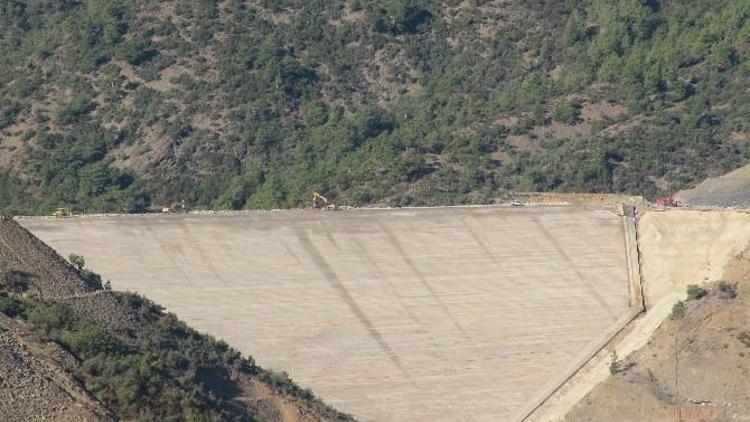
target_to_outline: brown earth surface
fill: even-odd
[[[569,421],[749,421],[750,416],[750,262],[746,253],[737,257],[727,265],[721,279],[737,288],[737,298],[723,297],[714,286],[707,298],[687,302],[687,315],[681,319],[667,319],[656,332],[646,346],[618,363],[620,370],[586,396],[565,419]]]

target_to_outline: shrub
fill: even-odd
[[[556,107],[554,111],[554,116],[556,120],[567,123],[573,125],[579,122],[581,111],[580,113],[581,106],[579,100],[574,100],[570,101],[563,101],[559,103]]]
[[[84,270],[85,264],[85,260],[83,256],[73,253],[69,255],[69,261],[74,267],[80,271]]]
[[[70,329],[63,330],[59,336],[59,341],[79,357],[85,359],[96,355],[102,352],[112,352],[118,350],[118,344],[105,332],[92,324],[82,323],[77,326]]]
[[[89,287],[94,288],[92,289],[100,290],[104,288],[104,284],[103,283],[100,275],[92,271],[85,268],[86,263],[84,257],[80,255],[76,254],[70,254],[69,259],[70,263],[78,270],[79,274]]]
[[[732,299],[737,296],[736,287],[733,285],[725,282],[721,282],[718,287],[717,292],[718,290],[718,296],[723,299]]]
[[[22,293],[28,290],[30,274],[21,271],[5,270],[0,270],[0,286],[9,292],[16,293]]]
[[[91,98],[81,94],[79,94],[72,99],[69,103],[63,105],[57,110],[56,119],[57,123],[66,125],[80,122],[92,111],[96,108],[96,103]]]
[[[27,320],[35,325],[42,327],[48,334],[61,328],[64,327],[69,317],[67,309],[60,305],[54,304],[56,305],[42,306],[35,306],[26,312]]]
[[[671,316],[672,319],[682,319],[686,314],[686,307],[684,302],[683,301],[679,301],[673,306]]]
[[[14,317],[20,315],[24,312],[25,308],[22,303],[12,298],[7,296],[7,294],[0,292],[0,312],[10,317]]]
[[[0,107],[0,129],[2,129],[13,124],[16,117],[21,111],[21,107],[16,104],[12,104],[6,107]]]
[[[262,370],[259,374],[259,379],[280,391],[305,399],[313,399],[314,395],[311,390],[298,387],[286,372],[282,371],[280,372],[272,370]]]
[[[746,347],[750,348],[750,331],[744,331],[738,335],[738,340],[743,343]]]
[[[612,351],[610,357],[609,372],[614,375],[614,374],[620,372],[620,363],[616,351]]]
[[[704,297],[708,294],[707,290],[697,285],[689,285],[687,289],[687,292],[688,300],[698,300]]]
[[[96,290],[103,290],[104,286],[100,275],[92,271],[85,269],[80,272],[81,276],[88,286]]]

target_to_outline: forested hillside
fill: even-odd
[[[137,211],[183,201],[191,207],[258,208],[305,206],[311,190],[318,190],[342,204],[426,205],[487,202],[510,190],[613,191],[655,196],[673,191],[748,162],[750,1],[558,0],[278,0],[180,0],[0,0],[0,204],[17,213],[47,213],[55,206],[71,206],[80,211]]]

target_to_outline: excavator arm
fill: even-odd
[[[321,206],[327,206],[329,202],[327,198],[322,195],[318,192],[313,192],[312,195],[312,204],[313,208],[321,208]]]

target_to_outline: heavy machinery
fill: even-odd
[[[154,210],[164,214],[187,212],[187,209],[184,200],[178,203],[173,203],[168,207],[156,207]]]
[[[335,210],[337,209],[336,205],[332,203],[324,196],[315,190],[312,194],[312,207],[319,209]]]
[[[54,210],[53,215],[54,217],[59,218],[69,217],[73,216],[73,211],[69,208],[63,207],[59,207]]]
[[[655,201],[655,205],[662,207],[682,207],[683,205],[682,203],[671,196],[664,196],[666,197],[661,197],[656,199]]]

